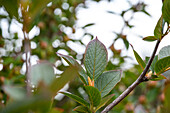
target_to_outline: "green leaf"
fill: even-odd
[[[131,46],[132,48],[136,59],[139,64],[143,70],[144,70],[144,69],[146,65],[145,63],[139,55],[134,49],[132,45]]]
[[[111,71],[105,72],[100,76],[99,76],[97,80],[95,82],[95,86],[100,92],[102,97],[106,96],[115,86],[121,79],[121,72],[119,71],[113,71],[115,70]]]
[[[78,106],[72,110],[78,112],[83,113],[90,113],[88,108],[83,106]]]
[[[20,100],[25,98],[26,96],[26,91],[23,87],[17,86],[16,86],[7,85],[3,87],[4,90],[6,94],[8,94],[9,97],[15,100]]]
[[[155,68],[154,70],[156,62],[158,61],[158,56],[157,54],[154,58],[150,67],[150,69],[154,74],[155,70]],[[150,58],[151,57],[146,57],[145,60],[146,64],[147,64]]]
[[[90,23],[82,27],[83,29],[87,27],[95,25],[95,23]]]
[[[163,17],[166,22],[170,23],[170,0],[164,0],[162,9],[162,13]]]
[[[159,51],[158,58],[158,59],[162,59],[162,58],[170,56],[170,45],[164,47]]]
[[[148,37],[144,37],[143,40],[152,42],[153,41],[154,41],[158,39],[154,36],[146,36]]]
[[[5,9],[8,13],[10,18],[16,17],[17,20],[18,18],[18,9],[19,5],[18,7],[18,1],[16,0],[9,0],[11,1],[7,0],[0,0],[0,5],[2,5],[6,8]]]
[[[63,86],[78,75],[79,68],[74,66],[71,66],[65,70],[61,75],[59,78],[54,79],[54,80],[51,85],[50,87],[51,89],[54,93],[55,96],[56,92],[58,92],[61,88],[65,87]]]
[[[69,56],[65,55],[64,55],[57,53],[57,54],[63,58],[63,59],[67,61],[67,63],[71,64],[72,65],[78,66],[80,68],[79,72],[79,76],[82,82],[86,85],[88,85],[87,75],[83,68],[82,67],[76,60]]]
[[[47,62],[43,62],[32,66],[31,69],[30,75],[31,74],[30,78],[31,84],[35,85],[37,86],[40,81],[43,81],[46,85],[50,85],[53,80],[55,79],[54,70],[51,64]]]
[[[152,75],[150,79],[148,80],[157,81],[165,79],[165,77],[161,75]]]
[[[87,46],[85,54],[84,63],[85,67],[90,78],[95,80],[96,79],[101,75],[105,68],[107,64],[107,51],[104,45],[97,39],[97,38],[89,42],[89,44]]]
[[[105,105],[110,99],[113,99],[111,98],[115,95],[113,94],[110,95],[103,98],[102,99],[100,103],[97,107],[95,111],[99,110],[99,109]]]
[[[85,86],[86,94],[87,92],[90,102],[91,106],[95,107],[99,105],[101,101],[101,95],[98,89],[92,86]]]
[[[129,41],[128,43],[127,39],[123,39],[123,41],[125,45],[126,49],[130,48],[129,47]]]
[[[157,75],[158,75],[166,71],[167,71],[167,70],[170,66],[170,56],[166,57],[165,57],[157,61],[155,65],[155,71]]]
[[[42,94],[44,95],[36,95],[32,97],[28,97],[21,100],[13,101],[13,102],[6,105],[6,107],[2,109],[1,113],[28,113],[28,111],[39,111],[39,113],[47,113],[48,109],[49,111],[49,106],[51,101],[51,97],[47,94]]]
[[[154,30],[154,35],[156,39],[161,39],[162,37],[163,30],[162,32],[163,26],[163,17],[161,16],[157,23],[157,24]]]
[[[81,98],[76,95],[66,92],[59,92],[61,93],[72,99],[77,102],[86,107],[89,107],[89,103],[85,101],[85,100]]]

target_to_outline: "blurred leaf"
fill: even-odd
[[[10,18],[13,18],[13,16],[17,18],[15,19],[18,19],[18,0],[9,0],[11,1],[7,0],[0,0],[0,5],[2,5],[6,8],[5,9],[8,13]]]
[[[102,107],[111,99],[113,99],[111,98],[115,95],[114,94],[110,94],[112,95],[109,95],[103,98],[102,99],[99,105],[97,106],[96,111],[100,109]]]
[[[82,27],[83,29],[87,27],[95,25],[95,23],[90,23]]]
[[[164,92],[165,96],[165,100],[164,105],[161,109],[161,113],[170,113],[170,98],[169,100],[170,96],[170,81],[168,81],[165,86]]]
[[[166,22],[170,23],[170,0],[164,0],[162,9],[162,13],[163,17]]]
[[[15,101],[11,103],[10,103],[3,109],[2,109],[1,113],[28,113],[28,111],[40,111],[40,113],[45,113],[49,110],[49,106],[51,101],[51,97],[49,95],[45,94],[41,95],[36,95],[32,97],[28,97],[21,100]]]
[[[72,110],[78,112],[83,113],[90,113],[88,108],[83,106],[78,106]]]
[[[119,71],[107,71],[109,72],[104,72],[103,74],[99,76],[97,80],[95,82],[95,86],[100,92],[102,97],[106,96],[115,86],[121,79],[121,72]]]
[[[128,43],[127,39],[123,39],[123,41],[125,45],[126,49],[130,48],[129,47],[129,41]]]
[[[157,24],[154,30],[154,34],[155,38],[160,39],[162,38],[163,31],[162,33],[163,25],[163,17],[161,16],[157,23]]]
[[[64,109],[54,108],[53,108],[47,113],[63,113]]]
[[[144,69],[146,65],[145,63],[139,55],[134,49],[132,45],[131,45],[136,59],[139,64],[143,70],[144,70]]]
[[[9,97],[15,100],[21,100],[25,98],[26,96],[26,90],[23,88],[19,86],[11,86],[7,85],[3,87],[4,90],[6,94],[8,94]]]
[[[93,80],[93,79],[95,80],[101,75],[105,68],[107,64],[107,51],[104,45],[97,39],[97,38],[89,42],[89,44],[87,46],[85,54],[84,63],[86,69],[88,73],[90,78]]]
[[[167,71],[167,70],[170,66],[170,56],[166,57],[165,57],[157,61],[155,65],[155,71],[157,75],[158,75],[166,71]]]
[[[50,87],[51,89],[54,93],[55,96],[56,92],[58,92],[61,88],[65,87],[63,86],[78,75],[79,68],[74,66],[71,66],[65,70],[61,75],[60,77],[55,79],[52,83]]]
[[[82,81],[85,85],[88,85],[87,75],[83,68],[82,67],[76,60],[69,56],[65,55],[64,55],[57,53],[57,54],[63,58],[63,59],[67,61],[68,64],[69,62],[69,64],[78,66],[80,68],[79,72],[79,76]]]
[[[43,81],[46,85],[50,85],[52,81],[53,81],[55,77],[54,72],[54,70],[51,64],[47,62],[43,62],[32,66],[31,69],[30,75],[31,74],[30,78],[31,84],[35,85],[37,86],[40,81]]]
[[[143,40],[152,42],[153,41],[154,41],[158,39],[154,36],[146,36],[148,37],[144,37]]]
[[[158,58],[158,59],[162,59],[162,58],[170,56],[170,45],[164,47],[159,51]]]
[[[101,101],[101,95],[98,89],[92,86],[85,86],[86,94],[87,92],[90,102],[91,106],[95,107],[99,105]]]
[[[72,99],[77,102],[86,107],[89,107],[89,103],[85,101],[85,100],[81,98],[76,95],[66,92],[59,92],[61,93]]]
[[[161,75],[152,75],[150,79],[148,80],[157,81],[165,79],[165,77]]]

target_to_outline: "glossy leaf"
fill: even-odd
[[[90,106],[89,105],[89,103],[85,101],[85,100],[81,98],[76,95],[66,92],[59,92],[61,93],[72,99],[77,102],[86,107]]]
[[[95,80],[96,79],[101,75],[105,68],[107,64],[107,51],[104,45],[97,39],[97,38],[89,42],[89,44],[87,46],[85,54],[84,63],[86,69],[88,74],[89,74],[90,78]]]
[[[163,24],[163,17],[161,16],[157,23],[157,24],[154,30],[154,35],[156,39],[161,39],[162,37],[163,30],[162,32]]]
[[[74,66],[71,66],[65,70],[61,75],[59,78],[54,79],[54,80],[51,85],[50,87],[51,89],[54,93],[55,96],[56,93],[57,92],[62,88],[64,87],[66,83],[67,83],[78,75],[79,68]]]
[[[95,82],[95,86],[100,92],[102,97],[106,96],[115,86],[121,79],[121,72],[119,71],[107,71],[109,72],[105,72],[100,76],[98,78]]]
[[[78,66],[80,68],[79,72],[79,76],[82,82],[86,85],[88,85],[87,75],[83,68],[82,67],[76,60],[69,56],[65,55],[64,55],[57,53],[57,54],[63,58],[63,59],[67,61],[67,63],[71,64],[72,65]]]
[[[25,98],[26,96],[26,90],[23,88],[19,86],[11,86],[7,85],[3,87],[4,90],[7,95],[8,93],[8,96],[14,100],[20,100]]]
[[[92,86],[85,86],[86,94],[87,92],[90,102],[91,106],[95,107],[99,105],[101,100],[101,95],[98,89]]]
[[[155,65],[155,71],[157,75],[158,75],[166,71],[167,71],[167,70],[170,66],[170,56],[166,57],[165,57],[157,61]]]
[[[166,22],[170,23],[170,0],[164,0],[162,9],[162,13],[163,17]]]
[[[146,65],[145,63],[139,55],[134,49],[132,45],[131,45],[136,59],[139,64],[143,70],[144,70],[144,69]]]
[[[72,110],[78,112],[83,113],[90,113],[88,108],[84,106],[78,106]]]
[[[31,84],[35,85],[37,86],[40,81],[43,81],[46,85],[50,85],[55,78],[54,71],[54,70],[51,64],[47,62],[43,62],[32,66],[31,69],[31,73],[30,71],[31,76],[30,78]]]
[[[158,58],[158,59],[162,59],[162,58],[170,56],[170,45],[164,47],[159,51]]]
[[[154,41],[158,39],[154,36],[146,36],[148,37],[144,37],[143,40],[147,41],[151,41],[149,42]]]
[[[110,95],[103,98],[102,99],[100,103],[97,107],[95,111],[99,110],[99,109],[105,105],[110,99],[113,99],[111,98],[115,95],[113,94]]]

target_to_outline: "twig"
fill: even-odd
[[[155,47],[151,57],[150,57],[149,61],[144,70],[135,82],[130,86],[117,98],[103,110],[101,113],[107,113],[115,106],[125,98],[130,92],[142,82],[145,81],[145,76],[150,67],[153,60],[155,56],[157,50],[160,43],[160,40],[158,40]]]

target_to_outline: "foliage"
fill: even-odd
[[[130,69],[125,70],[121,73],[119,70],[127,63],[125,61],[129,56],[122,56],[122,50],[115,49],[115,42],[118,40],[122,40],[127,50],[129,49],[128,35],[125,31],[134,27],[136,27],[129,22],[133,19],[134,14],[141,12],[149,16],[151,15],[146,10],[147,5],[143,2],[141,2],[134,4],[129,1],[129,8],[122,11],[118,14],[112,11],[108,11],[108,13],[119,16],[123,19],[124,25],[120,32],[113,31],[116,37],[109,49],[112,51],[113,55],[108,61],[107,51],[104,45],[97,39],[92,40],[87,46],[85,54],[79,53],[75,51],[78,48],[71,48],[67,42],[78,43],[85,48],[85,45],[81,39],[75,39],[66,32],[66,29],[71,30],[71,34],[77,33],[76,22],[76,11],[80,8],[87,8],[86,4],[86,0],[59,0],[55,1],[47,0],[16,0],[0,0],[0,9],[5,13],[0,13],[0,22],[4,21],[8,23],[8,35],[4,35],[4,30],[2,24],[0,27],[0,64],[2,68],[0,71],[0,112],[5,113],[20,113],[25,112],[48,113],[69,113],[73,112],[72,110],[79,112],[101,112],[104,108],[121,94],[130,84],[134,82],[143,71],[148,62],[149,57],[146,57],[144,61],[134,49],[134,54],[139,65],[135,65]],[[168,46],[161,49],[158,55],[154,59],[145,77],[147,78],[148,82],[144,82],[133,91],[121,102],[114,109],[110,111],[115,113],[140,111],[141,109],[145,112],[160,112],[165,113],[169,111],[169,91],[168,73],[170,65],[169,58],[170,48]],[[142,39],[145,41],[161,41],[169,32],[169,24],[170,20],[169,16],[170,0],[164,0],[162,10],[162,14],[154,30],[154,36],[149,36]],[[17,23],[25,36],[21,38],[19,33],[13,33],[10,29],[13,23]],[[84,30],[88,27],[95,25],[95,23],[90,23],[81,27],[84,32],[83,37],[88,35],[93,39],[92,35]],[[58,92],[62,93],[71,98],[71,99],[64,97],[62,100],[55,100],[54,97]],[[40,33],[33,37],[29,37],[29,33],[35,28],[39,29]],[[59,91],[69,82],[69,87],[68,92],[63,92]],[[60,56],[68,62],[70,66],[66,66],[61,62],[63,61],[59,56]],[[129,12],[133,13],[130,18],[126,21],[125,16]],[[32,60],[35,58],[39,59],[35,66],[33,65]],[[60,54],[60,51],[64,51],[69,54],[69,56]],[[115,87],[115,86],[120,80],[120,74],[122,74],[121,82]],[[85,70],[82,65],[83,55]],[[113,60],[118,60],[118,63],[114,64]],[[100,0],[93,0],[93,2],[100,2]],[[36,44],[36,47],[31,46]],[[58,56],[55,55],[57,51]],[[63,7],[64,5],[69,7]],[[75,77],[76,75],[80,78]],[[163,80],[159,82],[158,80]]]
[[[121,78],[121,72],[117,70],[118,71],[108,71],[103,73],[103,71],[105,68],[107,64],[107,51],[105,47],[97,38],[93,40],[88,43],[85,54],[84,61],[85,68],[87,73],[84,74],[84,78],[88,79],[88,86],[84,86],[84,91],[87,93],[90,103],[86,102],[87,101],[75,95],[69,93],[63,92],[62,93],[69,97],[78,102],[88,109],[89,113],[92,112],[96,112],[101,107],[105,105],[107,101],[109,101],[112,97],[113,96],[109,95],[108,94],[120,80]],[[67,62],[73,65],[78,65],[78,62],[72,58],[68,56],[60,54],[59,54],[61,57],[65,58]],[[78,112],[82,112],[83,111],[79,111],[79,107],[74,109],[74,110]],[[81,81],[85,82],[84,85],[86,85],[85,79]],[[84,69],[79,65],[82,70]],[[80,74],[80,79],[82,79],[81,75]]]

